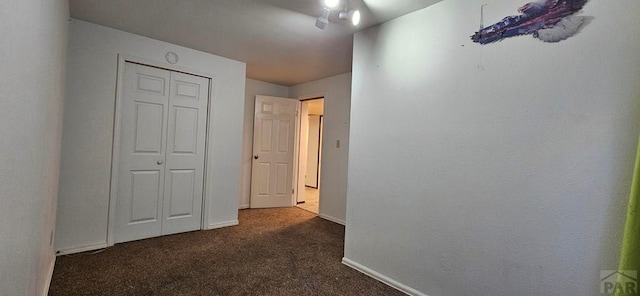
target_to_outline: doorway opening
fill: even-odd
[[[324,111],[324,97],[301,101],[300,107],[298,145],[298,174],[297,178],[298,190],[296,205],[301,208],[317,214],[319,213],[320,197],[320,179],[321,173],[323,121]]]

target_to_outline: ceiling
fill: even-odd
[[[332,13],[331,22],[325,31],[315,28],[315,20],[322,12],[321,0],[146,0],[142,1],[122,0],[70,0],[71,17],[229,58],[247,63],[247,78],[288,86],[350,72],[352,59],[353,33],[366,28],[436,3],[442,0],[351,0],[351,6],[360,9],[362,13],[362,22],[358,28],[337,20],[336,13]]]

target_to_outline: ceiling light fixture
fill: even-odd
[[[349,10],[350,0],[346,4],[342,5],[341,0],[322,0],[323,6],[323,12],[321,16],[317,18],[315,26],[323,30],[328,26],[329,22],[329,17],[332,11],[337,10],[343,10],[339,13],[338,17],[339,20],[350,21],[354,26],[358,26],[361,20],[361,14],[359,10]]]
[[[337,8],[340,3],[340,0],[324,0],[323,2],[325,7],[331,9]]]
[[[327,28],[329,22],[328,18],[330,14],[331,10],[324,8],[323,13],[320,17],[318,17],[316,21],[315,26],[322,30],[326,29],[326,26]]]
[[[359,10],[353,10],[351,11],[346,11],[340,12],[339,17],[340,20],[349,20],[355,26],[356,26],[360,23],[361,17]]]

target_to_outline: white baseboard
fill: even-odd
[[[52,256],[52,259],[48,268],[47,272],[47,276],[45,284],[43,287],[43,290],[41,294],[39,295],[46,296],[47,296],[49,291],[50,286],[52,279],[53,274],[56,260],[56,256]]]
[[[240,210],[245,209],[249,209],[250,207],[250,205],[248,204],[244,204],[246,205],[240,205],[239,208]]]
[[[56,255],[58,256],[84,252],[102,249],[108,247],[108,245],[105,241],[105,243],[96,244],[92,245],[88,245],[76,246],[57,250]],[[234,226],[239,224],[239,220],[229,221],[209,224],[205,230],[208,230],[226,227],[230,226]]]
[[[345,221],[340,219],[338,219],[334,217],[323,214],[322,214],[317,215],[321,218],[343,225],[346,225]]]
[[[214,223],[208,225],[207,230],[209,230],[226,227],[238,225],[240,221],[236,220],[232,220],[234,221],[228,221],[224,222]]]
[[[106,242],[104,243],[90,245],[76,246],[58,250],[56,253],[57,256],[63,255],[67,255],[77,253],[102,249],[107,247],[108,246]]]
[[[342,259],[342,263],[362,273],[383,283],[404,293],[408,295],[415,296],[429,296],[417,290],[403,284],[395,280],[381,274],[373,270],[345,257]]]

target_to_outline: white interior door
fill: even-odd
[[[208,96],[208,79],[126,62],[124,71],[118,170],[118,187],[117,192],[114,237],[116,243],[180,232],[200,229],[204,164],[204,152],[206,132],[206,115]]]
[[[251,190],[251,208],[288,207],[293,205],[293,169],[295,126],[295,116],[297,101],[292,99],[261,96],[256,96],[255,105],[252,175]]]

